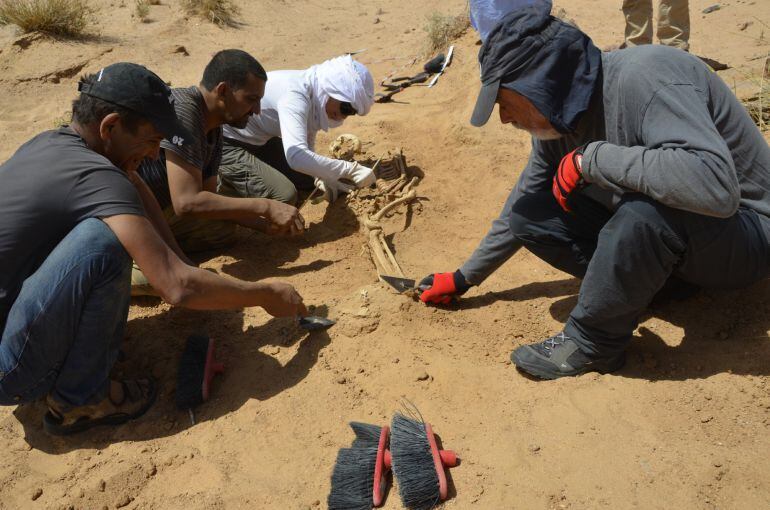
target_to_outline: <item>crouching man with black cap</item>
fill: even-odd
[[[421,300],[440,304],[482,282],[523,246],[552,266],[582,279],[578,302],[561,332],[542,342],[518,347],[511,359],[522,370],[546,380],[590,371],[611,372],[624,365],[624,352],[644,310],[664,287],[741,288],[768,275],[770,227],[770,149],[744,108],[721,79],[699,59],[683,51],[665,46],[642,46],[602,54],[583,32],[537,9],[525,8],[506,15],[489,35],[479,54],[482,85],[471,123],[484,126],[497,102],[501,121],[532,134],[532,150],[528,163],[498,217],[472,256],[454,273],[437,273],[424,279]]]
[[[134,173],[144,158],[158,158],[160,140],[167,138],[182,146],[188,138],[174,112],[170,90],[158,76],[136,64],[118,62],[80,80],[80,96],[73,102],[72,125],[41,133],[20,147],[0,168],[0,324],[0,405],[13,405],[45,397],[49,408],[44,420],[45,429],[52,434],[69,434],[101,424],[118,424],[141,415],[152,405],[157,391],[151,378],[112,381],[109,374],[116,360],[127,319],[130,295],[131,260],[135,260],[162,297],[171,304],[201,309],[216,309],[261,306],[274,316],[307,315],[301,297],[290,285],[245,282],[220,276],[184,263],[152,193]]]

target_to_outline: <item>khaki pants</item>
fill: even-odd
[[[164,209],[164,214],[174,236],[183,252],[188,255],[192,253],[222,248],[232,245],[236,240],[237,225],[233,222],[228,221],[203,219],[188,217],[178,217],[173,210],[173,205]],[[131,295],[158,295],[150,285],[138,266],[134,262],[132,271],[131,286]]]
[[[688,0],[659,0],[659,6],[657,24],[657,36],[661,44],[679,48],[687,51],[689,47],[689,40],[690,26]],[[624,0],[622,9],[626,20],[625,39],[626,46],[633,46],[653,43],[653,32],[652,25],[653,11],[652,0]]]
[[[254,198],[266,198],[279,201],[293,205],[297,203],[297,191],[293,183],[279,171],[261,160],[251,151],[247,147],[235,145],[226,139],[223,148],[222,157],[218,174],[218,185],[217,192],[222,195],[233,197]]]

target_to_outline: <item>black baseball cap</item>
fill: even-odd
[[[134,63],[120,62],[104,67],[97,73],[92,83],[80,82],[78,88],[79,92],[130,110],[147,119],[171,142],[180,147],[191,140],[187,130],[181,125],[174,108],[174,100],[170,89],[162,79],[145,67]]]
[[[483,126],[488,120],[494,108],[501,83],[506,84],[522,74],[532,62],[535,55],[547,45],[558,29],[557,23],[549,14],[550,7],[546,10],[540,4],[516,9],[504,16],[501,20],[489,33],[479,53],[482,85],[471,118],[471,125],[478,127]]]

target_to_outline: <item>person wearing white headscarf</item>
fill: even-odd
[[[219,192],[227,195],[271,198],[295,204],[298,189],[310,190],[318,185],[330,201],[336,199],[339,193],[371,185],[375,180],[373,170],[357,163],[323,157],[315,152],[315,134],[341,125],[347,116],[368,114],[374,102],[374,83],[371,75],[365,66],[347,55],[328,60],[305,70],[286,70],[269,72],[259,115],[253,115],[242,130],[227,125],[224,130],[225,144],[219,172]]]

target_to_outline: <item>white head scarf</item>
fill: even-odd
[[[368,114],[374,102],[374,83],[371,74],[364,65],[352,59],[351,55],[345,55],[328,60],[318,65],[313,66],[306,71],[306,77],[312,86],[314,98],[314,107],[316,119],[323,130],[341,125],[341,121],[334,122],[327,118],[325,107],[329,97],[344,102],[350,102],[359,116]]]

